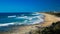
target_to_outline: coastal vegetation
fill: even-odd
[[[57,22],[52,24],[51,26],[47,27],[42,27],[38,28],[35,30],[30,31],[29,34],[59,34],[60,32],[60,21]]]
[[[37,26],[36,28],[38,29],[32,30],[28,33],[31,34],[60,34],[60,21],[56,21],[58,22],[52,22],[52,24],[50,26],[46,27],[41,27]],[[56,16],[56,17],[60,17],[60,13],[58,13],[46,12],[46,14],[50,14]]]
[[[0,34],[59,34],[60,32],[60,13],[53,13],[49,12],[51,13],[45,12],[47,13],[40,13],[44,15],[45,15],[45,21],[42,23],[44,24],[38,24],[26,26],[25,25],[21,27],[22,26],[16,27],[17,28],[19,29],[15,29],[15,27],[13,27],[13,30],[8,31],[4,32],[0,32]],[[42,25],[43,27],[40,26]]]
[[[54,15],[58,17],[60,17],[60,12],[45,12],[48,14]]]

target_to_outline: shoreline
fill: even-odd
[[[40,26],[44,27],[48,27],[49,26],[54,22],[60,21],[60,18],[57,17],[53,15],[45,13],[39,13],[45,15],[46,17],[45,18],[45,22],[42,23],[44,24],[38,24],[26,26],[19,27],[16,31],[15,29],[15,33],[14,31],[12,32],[6,32],[6,34],[24,34],[32,30],[35,30],[37,25],[39,28]],[[3,34],[5,34],[4,32]],[[1,34],[2,34],[2,33],[1,32]]]
[[[25,27],[20,28],[22,31],[20,31],[21,34],[24,34],[26,32],[30,31],[30,30],[33,30],[36,29],[36,26],[39,26],[39,27],[42,26],[42,27],[48,27],[49,26],[52,25],[53,22],[57,22],[57,21],[60,21],[60,18],[56,17],[57,16],[51,15],[51,14],[47,14],[47,13],[40,13],[44,15],[47,16],[45,17],[45,22],[42,24],[33,25],[33,26],[25,26]],[[22,29],[23,28],[23,29]],[[24,33],[23,33],[24,32]]]

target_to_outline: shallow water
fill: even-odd
[[[7,30],[6,31],[13,27],[15,25],[30,25],[40,23],[44,21],[43,17],[44,19],[44,15],[37,13],[0,13],[0,32],[1,30],[3,31]]]

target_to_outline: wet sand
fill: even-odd
[[[17,29],[12,31],[6,32],[2,33],[4,32],[0,32],[0,34],[28,34],[29,31],[37,29],[36,28],[36,26],[43,27],[48,27],[49,26],[54,22],[60,21],[60,17],[57,17],[53,15],[45,13],[40,13],[44,15],[45,15],[45,22],[41,24],[37,24],[28,26],[24,26],[20,27]]]

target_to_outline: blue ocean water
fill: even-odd
[[[44,15],[40,14],[35,12],[36,13],[0,13],[0,31],[5,31],[9,30],[12,26],[17,25],[29,25],[41,23],[44,21]]]

